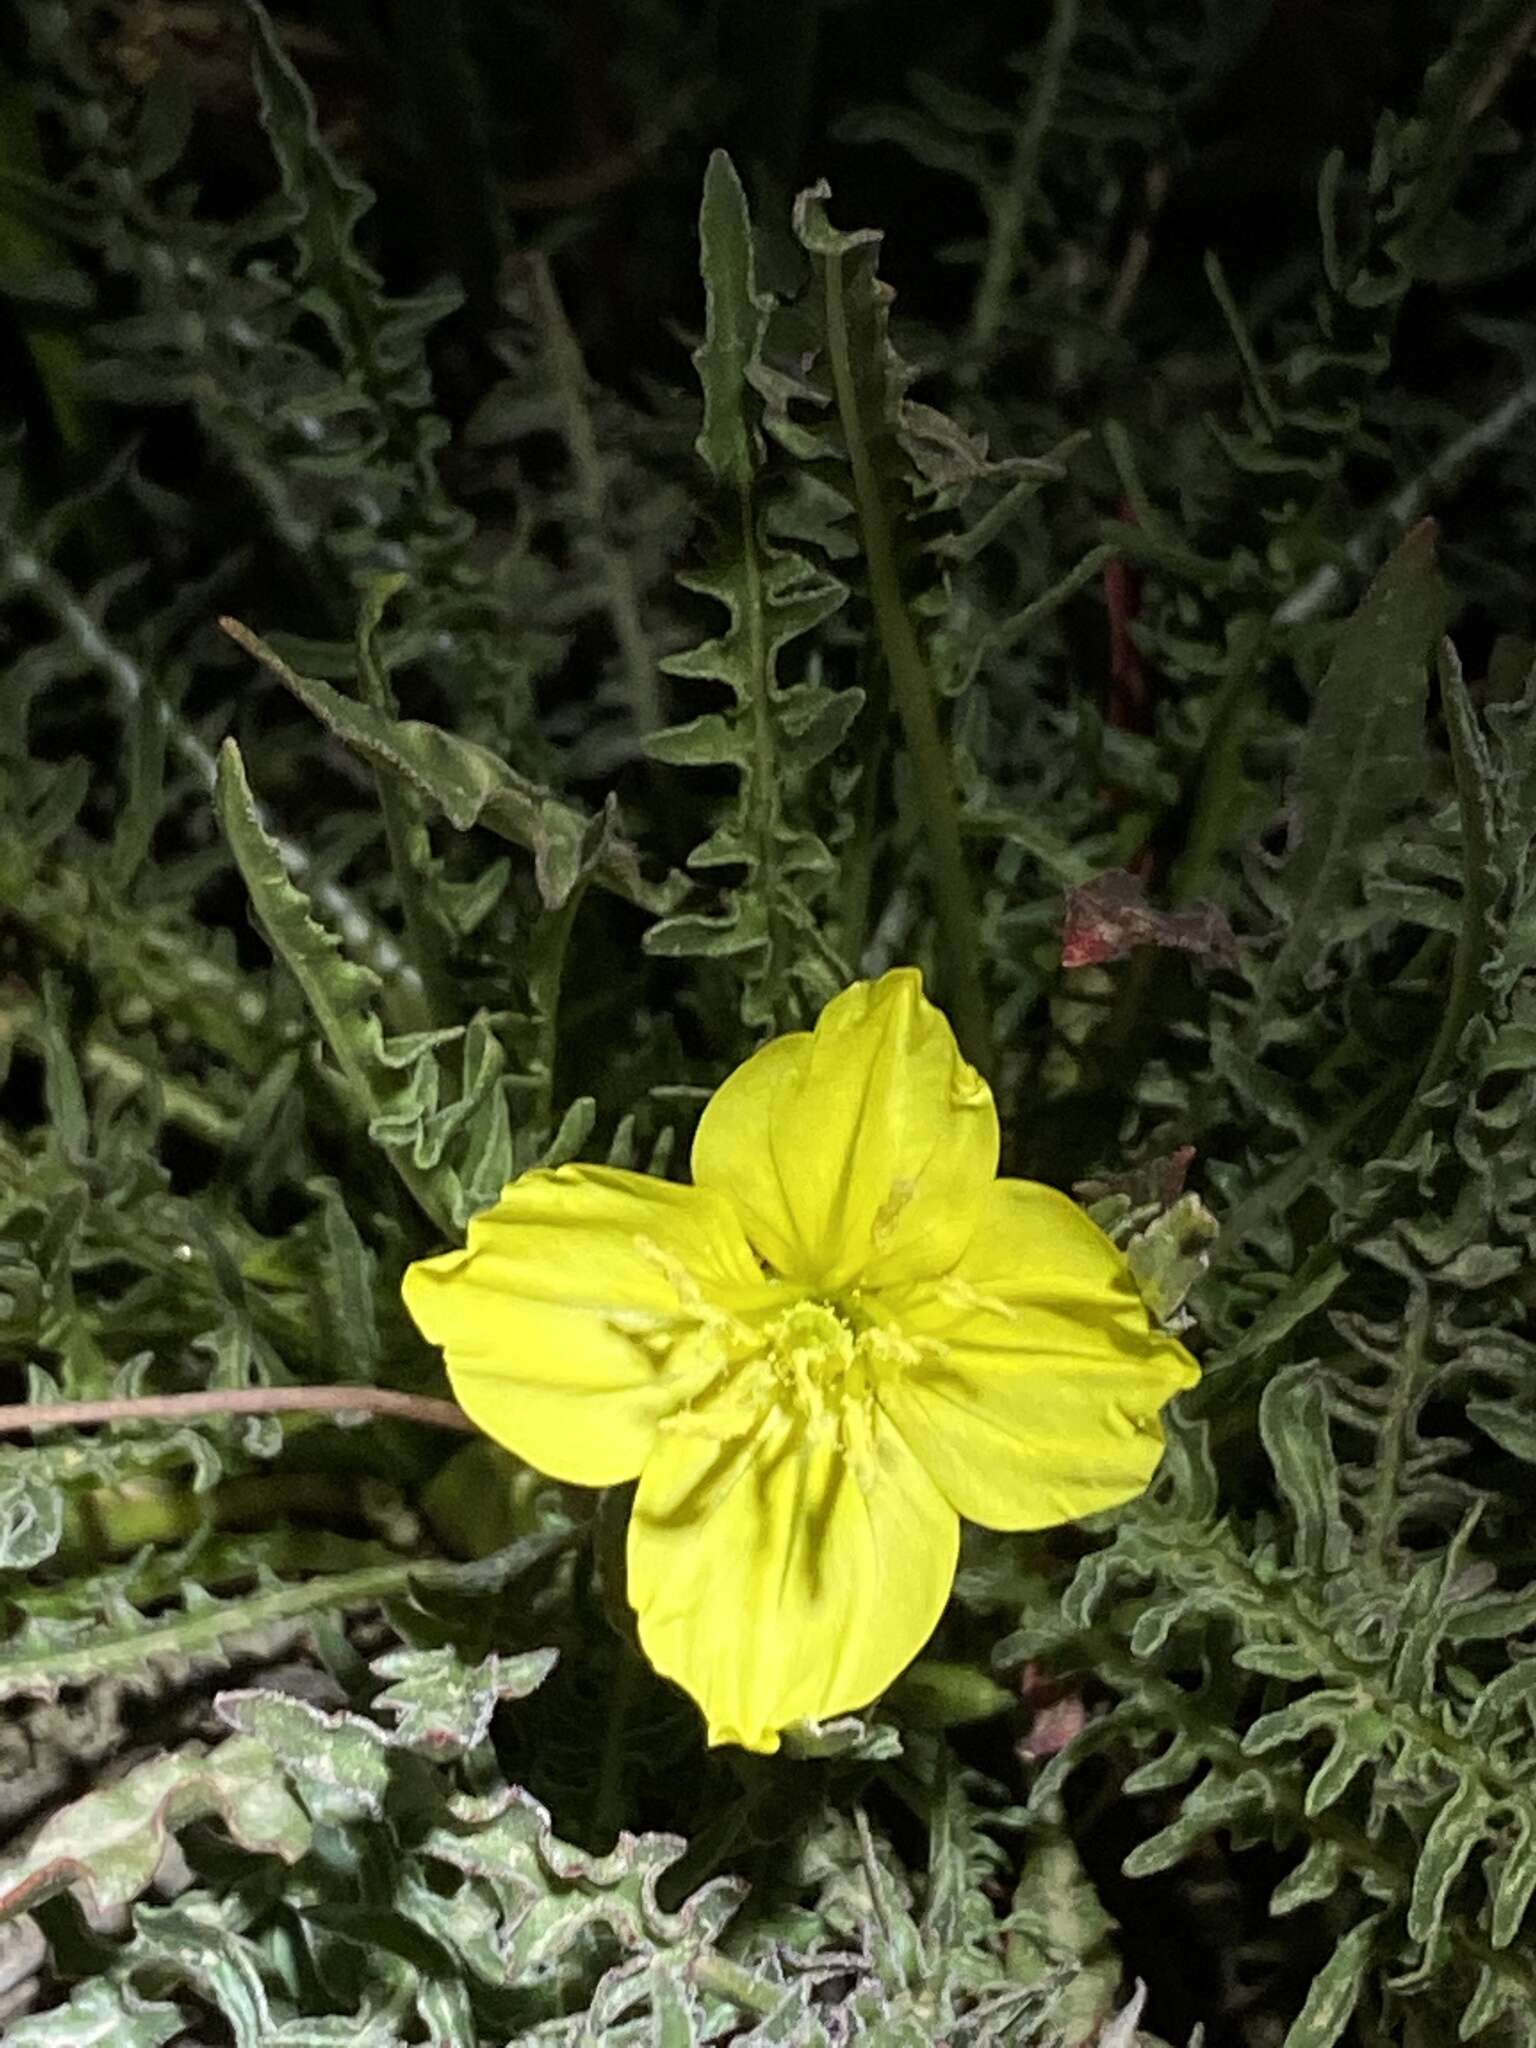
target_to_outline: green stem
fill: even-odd
[[[780,789],[773,718],[774,659],[766,623],[767,594],[750,478],[743,477],[736,489],[741,555],[749,591],[743,612],[748,640],[752,765],[747,793],[748,836],[754,850],[758,883],[766,909],[768,948],[762,989],[781,1031],[795,1022],[791,1009],[793,998],[786,969],[790,943],[782,910]]]
[[[1116,558],[1117,550],[1105,542],[1094,547],[1054,584],[1018,612],[996,626],[987,637],[986,656],[991,659],[1011,650],[1038,625],[1051,616],[1069,599],[1097,577],[1108,563]]]
[[[865,702],[852,731],[861,766],[859,782],[852,803],[852,833],[836,851],[840,878],[839,925],[843,951],[857,970],[868,940],[881,783],[885,768],[889,721],[889,690],[882,662],[872,657],[867,642],[861,654],[861,681],[865,689]]]
[[[636,1691],[640,1663],[626,1639],[618,1638],[616,1645],[617,1667],[607,1703],[608,1710],[593,1804],[591,1832],[593,1843],[600,1846],[617,1838],[623,1814],[623,1769],[625,1738]]]
[[[417,803],[390,771],[375,763],[372,770],[409,950],[421,984],[422,1025],[447,1025],[456,1019],[460,1010],[447,972],[441,928],[424,895],[415,844],[425,832]],[[398,719],[398,705],[375,640],[385,606],[402,579],[390,579],[377,585],[364,607],[357,635],[357,673],[363,699],[384,718]]]
[[[547,1129],[552,1126],[556,1061],[558,1056],[560,1001],[565,963],[579,903],[586,890],[579,881],[561,906],[546,913],[537,930],[537,963],[529,978],[536,1019],[536,1036],[531,1070],[535,1085],[530,1121]]]
[[[850,352],[839,256],[824,257],[828,350],[840,418],[848,450],[876,624],[916,782],[931,871],[939,955],[948,1003],[963,1053],[985,1074],[993,1069],[991,1031],[979,974],[980,942],[979,923],[965,860],[949,755],[940,732],[935,705],[936,693],[903,597],[893,538],[868,444],[862,431]]]
[[[986,255],[973,305],[965,347],[970,381],[974,381],[992,350],[1004,321],[1036,188],[1042,147],[1060,95],[1067,57],[1078,25],[1079,0],[1055,0],[1051,21],[1040,50],[1037,68],[1005,183],[991,205]]]

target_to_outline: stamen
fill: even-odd
[[[935,1290],[941,1300],[950,1306],[996,1316],[1007,1321],[1017,1320],[1018,1311],[1014,1306],[997,1297],[988,1294],[969,1283],[951,1276],[938,1282]]]
[[[715,1401],[701,1408],[687,1406],[662,1418],[657,1425],[658,1433],[725,1444],[751,1434],[761,1422],[761,1409],[750,1404]]]
[[[878,1475],[873,1443],[873,1395],[867,1391],[862,1397],[845,1401],[841,1415],[840,1446],[856,1484],[868,1496],[874,1489]]]
[[[634,1239],[635,1248],[646,1261],[659,1269],[676,1293],[680,1311],[705,1322],[720,1313],[708,1301],[697,1279],[684,1263],[672,1253],[645,1234],[637,1233]]]

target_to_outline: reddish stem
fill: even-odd
[[[381,1388],[327,1385],[310,1387],[258,1387],[82,1401],[25,1403],[0,1406],[0,1436],[29,1431],[119,1422],[178,1421],[200,1417],[301,1412],[390,1415],[436,1427],[468,1432],[476,1427],[454,1402]]]

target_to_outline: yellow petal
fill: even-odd
[[[478,1427],[534,1467],[562,1480],[596,1487],[638,1475],[659,1418],[680,1398],[667,1369],[669,1354],[713,1307],[755,1303],[767,1286],[730,1205],[709,1192],[614,1169],[566,1167],[529,1173],[505,1189],[497,1205],[470,1221],[467,1248],[412,1264],[402,1283],[405,1304],[428,1341],[443,1347],[453,1395]]]
[[[895,1283],[944,1273],[962,1255],[998,1160],[998,1127],[994,1102],[985,1080],[962,1059],[946,1018],[924,998],[916,969],[898,969],[873,982],[858,982],[828,1003],[813,1031],[772,1040],[725,1081],[703,1112],[692,1149],[693,1179],[730,1197],[759,1253],[784,1276],[821,1291]]]
[[[664,1429],[640,1479],[628,1539],[629,1597],[638,1614],[640,1642],[654,1667],[691,1693],[707,1718],[709,1740],[771,1753],[783,1728],[802,1719],[820,1720],[867,1705],[912,1661],[930,1635],[943,1609],[955,1573],[958,1520],[897,1434],[877,1416],[858,1479],[829,1435],[814,1441],[780,1410],[771,1410],[750,1434],[722,1444]]]
[[[884,1291],[869,1306],[905,1336],[936,1340],[917,1363],[880,1381],[878,1399],[956,1511],[970,1520],[1004,1531],[1045,1528],[1118,1504],[1145,1490],[1160,1460],[1163,1438],[1159,1412],[1171,1395],[1195,1382],[1199,1370],[1181,1343],[1154,1328],[1122,1255],[1073,1203],[1055,1190],[1024,1181],[996,1182],[965,1254],[949,1280]]]

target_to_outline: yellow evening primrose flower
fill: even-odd
[[[403,1298],[426,1338],[443,1349],[455,1398],[484,1432],[547,1475],[593,1488],[638,1480],[627,1546],[628,1589],[645,1655],[701,1705],[711,1741],[771,1753],[785,1727],[867,1706],[914,1659],[935,1627],[953,1585],[961,1517],[997,1530],[1037,1530],[1122,1503],[1146,1488],[1162,1454],[1161,1406],[1198,1374],[1185,1348],[1153,1326],[1122,1255],[1067,1197],[1041,1184],[996,1178],[1000,1137],[993,1098],[910,968],[835,996],[811,1030],[778,1037],[745,1060],[706,1105],[693,1143],[691,1187],[613,1168],[572,1166],[526,1173],[469,1226],[467,1247],[410,1266]]]

